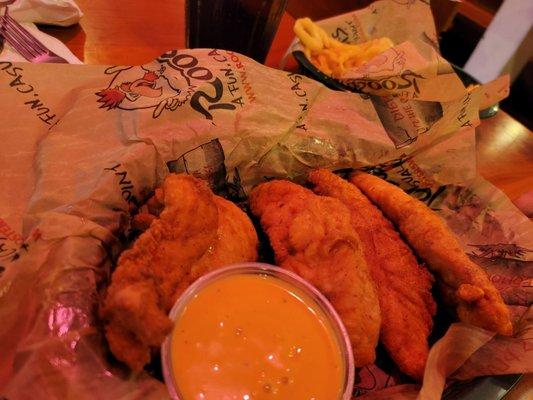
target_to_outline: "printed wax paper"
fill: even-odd
[[[431,127],[405,140],[385,128],[388,120],[368,95],[331,91],[320,84],[295,73],[270,69],[240,55],[222,49],[173,50],[142,66],[102,66],[0,62],[0,162],[2,191],[0,198],[0,397],[9,399],[94,398],[109,399],[167,399],[165,385],[147,372],[134,376],[110,355],[96,311],[100,294],[121,251],[125,248],[130,217],[170,172],[185,172],[207,179],[214,190],[236,202],[244,202],[252,186],[270,178],[287,178],[301,183],[310,170],[317,167],[341,170],[356,168],[367,170],[395,183],[436,210],[457,235],[466,252],[485,269],[511,309],[516,332],[514,338],[503,338],[465,324],[453,324],[432,348],[422,386],[415,385],[381,360],[358,371],[354,395],[370,398],[438,398],[447,382],[479,376],[533,371],[531,316],[533,265],[533,229],[529,220],[497,189],[476,175],[474,127],[479,124],[478,113],[488,91],[494,100],[502,97],[502,80],[473,92],[458,89],[456,98],[432,96]],[[391,2],[391,6],[407,12],[410,7]]]
[[[453,123],[446,118],[446,102],[454,102],[464,95],[465,87],[450,63],[440,55],[436,30],[429,1],[417,0],[384,0],[375,2],[365,8],[316,22],[320,27],[333,38],[343,43],[358,44],[369,40],[387,37],[391,39],[394,46],[360,66],[347,69],[337,80],[352,90],[366,94],[371,100],[382,121],[384,128],[398,147],[406,146],[416,138],[444,124],[451,127]],[[484,87],[478,87],[473,96],[479,96],[483,99],[481,109],[495,104],[499,99],[508,96],[509,86],[509,77],[503,77]],[[299,40],[295,38],[288,52],[302,51],[303,47]],[[472,120],[466,115],[456,121],[455,126],[465,126]]]

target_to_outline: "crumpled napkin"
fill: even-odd
[[[71,64],[83,64],[61,41],[39,30],[34,24],[28,23],[21,23],[29,32],[39,40],[42,44],[55,53],[65,59]],[[4,48],[0,53],[0,61],[21,62],[26,62],[27,60],[21,56],[18,52],[5,41],[4,44]]]
[[[83,14],[77,4],[72,0],[15,0],[9,7],[9,12],[11,16],[19,22],[27,22],[63,26],[69,26],[78,23]],[[5,3],[10,2],[5,0],[0,0],[0,8]]]
[[[82,64],[82,62],[59,40],[39,30],[33,23],[40,23],[52,25],[67,26],[77,23],[83,14],[79,8],[73,0],[16,0],[12,2],[8,0],[0,0],[0,8],[3,14],[3,7],[8,4],[10,16],[19,22],[44,45],[53,52],[67,60],[71,64]],[[27,61],[19,54],[5,41],[4,41],[2,50],[0,46],[0,61],[23,62]]]

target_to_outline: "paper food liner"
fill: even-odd
[[[456,119],[453,123],[446,116],[448,107],[452,104],[460,108],[471,100],[480,101],[480,110],[489,107],[508,95],[509,91],[509,77],[503,77],[486,86],[490,91],[478,86],[469,93],[451,65],[439,54],[438,43],[432,12],[428,2],[413,0],[383,0],[372,3],[369,7],[317,22],[332,38],[347,43],[361,43],[373,39],[388,37],[394,42],[395,46],[376,56],[360,67],[347,70],[338,80],[352,90],[370,98],[381,119],[385,130],[395,142],[396,147],[406,146],[412,140],[435,129],[441,130],[444,124],[455,131],[462,126],[473,126],[476,116],[455,114]],[[287,53],[304,49],[299,41],[295,38]]]
[[[215,190],[235,202],[244,201],[252,186],[269,178],[290,178],[300,183],[311,169],[321,167],[333,169],[363,168],[394,182],[438,212],[455,232],[467,253],[485,269],[513,312],[517,336],[503,339],[474,327],[455,323],[432,348],[422,387],[406,383],[402,375],[381,365],[370,365],[359,372],[354,393],[369,398],[412,398],[439,398],[446,382],[483,375],[533,372],[530,304],[532,297],[533,230],[530,222],[500,191],[475,175],[475,128],[483,91],[502,86],[497,83],[453,100],[434,101],[439,112],[420,111],[432,123],[426,132],[407,138],[393,135],[383,127],[389,122],[374,99],[352,93],[334,92],[301,75],[270,69],[240,55],[222,50],[174,50],[143,66],[109,67],[81,65],[0,63],[0,132],[1,138],[0,257],[0,395],[8,399],[93,398],[150,399],[167,397],[165,386],[146,372],[134,377],[110,356],[96,312],[99,291],[108,283],[112,266],[124,246],[131,213],[158,187],[169,172],[185,172],[207,179]],[[494,358],[506,361],[494,365]]]

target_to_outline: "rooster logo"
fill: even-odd
[[[105,73],[114,76],[108,87],[95,93],[98,98],[97,102],[100,103],[100,107],[109,110],[115,109],[130,110],[153,108],[153,118],[159,117],[164,110],[173,111],[187,102],[194,91],[194,87],[177,72],[172,70],[168,71],[165,66],[156,62],[142,66],[114,67],[107,68]]]

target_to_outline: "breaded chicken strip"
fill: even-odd
[[[399,188],[377,177],[362,173],[354,173],[349,180],[361,189],[399,229],[410,245],[427,264],[428,268],[437,276],[445,300],[454,307],[461,321],[505,335],[512,335],[512,325],[510,321],[509,312],[499,293],[489,280],[484,270],[473,262],[462,250],[456,238],[443,221],[423,203],[411,197]]]
[[[432,318],[436,310],[436,306],[431,294],[433,278],[425,268],[419,265],[415,257],[391,224],[357,187],[327,170],[315,170],[309,174],[308,181],[312,184],[314,193],[339,199],[350,211],[352,224],[361,240],[364,255],[372,277],[377,287],[382,319],[380,338],[391,357],[403,372],[418,380],[422,380],[429,349],[428,340],[433,324]]]
[[[376,290],[363,257],[359,239],[350,221],[350,214],[347,208],[338,200],[328,197],[317,196],[307,189],[287,181],[278,180],[264,183],[254,188],[250,196],[250,204],[253,213],[260,218],[260,223],[267,234],[275,254],[277,264],[296,273],[314,285],[329,299],[343,321],[350,337],[354,355],[355,365],[359,367],[371,363],[375,360],[375,348],[377,344],[381,319]]]
[[[188,175],[182,174],[167,176],[157,198],[165,205],[158,218],[154,219],[147,230],[139,236],[132,248],[122,252],[100,311],[106,323],[106,334],[112,353],[136,372],[150,360],[150,348],[161,344],[173,325],[166,315],[175,301],[177,289],[183,290],[204,272],[231,263],[256,260],[257,237],[251,221],[238,207],[212,194],[205,182]],[[217,248],[226,250],[223,256],[217,256]],[[235,240],[239,243],[221,243]]]
[[[179,285],[173,297],[173,303],[189,285],[188,281],[192,282],[204,275],[221,267],[233,264],[253,261],[257,261],[257,253],[258,241],[257,234],[253,225],[246,214],[233,203],[219,196],[214,196],[214,200],[218,211],[218,224],[217,239],[213,245],[209,247],[199,260],[191,266],[188,280],[183,280],[183,284]]]

